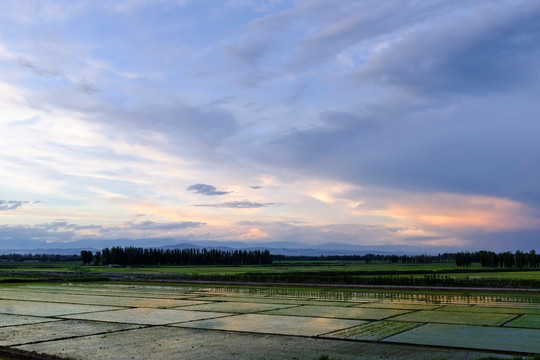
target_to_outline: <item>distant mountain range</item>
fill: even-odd
[[[197,248],[216,249],[227,251],[240,250],[263,250],[267,249],[273,254],[278,254],[290,256],[310,256],[351,255],[364,255],[368,253],[378,254],[413,255],[423,254],[430,255],[435,255],[438,253],[462,251],[464,249],[424,247],[401,245],[358,245],[343,243],[310,244],[287,242],[268,242],[264,243],[256,242],[225,242],[211,241],[192,243],[183,243],[167,245],[150,245],[141,241],[131,240],[118,240],[116,241],[111,241],[95,243],[94,246],[85,246],[80,243],[70,243],[71,247],[60,247],[57,243],[55,247],[39,248],[17,249],[0,249],[0,254],[16,253],[21,254],[50,254],[67,255],[80,254],[81,250],[100,251],[105,247],[120,246],[131,246],[148,248],[175,249]],[[164,240],[168,240],[172,243],[171,239],[161,239],[155,243],[164,243]]]

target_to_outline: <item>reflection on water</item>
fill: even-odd
[[[540,309],[540,293],[499,293],[495,294],[469,293],[463,292],[459,293],[431,292],[392,291],[376,290],[357,290],[349,289],[345,290],[316,288],[251,287],[223,287],[185,286],[126,284],[105,284],[93,285],[67,284],[59,287],[55,286],[31,285],[26,287],[27,289],[53,292],[57,293],[62,288],[69,292],[79,291],[83,294],[93,293],[100,294],[104,292],[108,294],[112,292],[119,296],[123,294],[127,296],[145,294],[150,297],[172,297],[170,298],[212,295],[256,297],[313,301],[336,301],[365,303],[378,301],[433,305],[480,305],[492,307],[513,307]]]
[[[468,294],[422,293],[376,292],[356,291],[342,291],[330,289],[322,289],[274,288],[271,287],[267,288],[197,288],[197,293],[226,295],[235,296],[244,296],[286,298],[313,300],[324,300],[358,302],[371,302],[375,301],[398,302],[405,302],[429,304],[451,304],[470,305],[499,306],[507,306],[511,303],[516,303],[528,307],[527,304],[534,308],[540,307],[540,296],[533,294],[530,296],[517,296],[513,294],[484,295]]]

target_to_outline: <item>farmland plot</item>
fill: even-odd
[[[526,315],[522,315],[515,319],[505,324],[505,326],[512,327],[516,327],[531,328],[540,329],[540,315],[534,315],[524,314]]]
[[[25,316],[9,314],[0,314],[0,327],[7,327],[17,325],[45,322],[57,321],[57,319],[52,319],[40,317],[29,316]]]
[[[95,311],[101,311],[121,309],[117,307],[102,306],[56,303],[50,302],[28,301],[4,300],[0,300],[0,313],[7,314],[38,316],[56,316],[70,314],[83,313]]]
[[[241,302],[213,302],[200,305],[195,305],[182,307],[183,310],[206,311],[218,312],[233,313],[252,313],[290,307],[292,305],[278,304],[259,303]]]
[[[361,324],[363,321],[355,320],[329,319],[288,316],[253,314],[245,314],[223,318],[191,322],[184,324],[178,324],[178,326],[218,330],[241,331],[258,333],[277,334],[307,336],[315,336],[341,329]]]
[[[406,302],[400,302],[380,301],[372,302],[364,304],[357,306],[364,308],[382,308],[393,309],[416,310],[430,310],[435,309],[441,307],[441,305],[424,304],[420,303]]]
[[[394,320],[401,321],[406,321],[428,323],[464,324],[469,325],[484,325],[499,326],[516,317],[516,315],[510,314],[484,313],[461,312],[453,311],[439,311],[435,310],[433,311],[420,311],[402,315],[395,317]]]
[[[219,313],[188,311],[182,310],[162,309],[140,308],[127,309],[116,311],[98,312],[70,315],[64,315],[65,318],[111,322],[152,325],[160,325],[171,324],[196,320],[225,316],[230,314]]]
[[[191,305],[203,304],[205,302],[181,299],[138,297],[112,296],[110,294],[96,295],[84,295],[64,293],[58,294],[50,293],[45,295],[42,293],[0,293],[0,299],[24,300],[29,301],[41,301],[46,296],[48,301],[62,303],[89,305],[121,306],[158,308],[177,307]]]
[[[83,285],[63,284],[61,285],[53,285],[49,286],[39,285],[33,285],[4,289],[0,288],[0,294],[8,294],[14,292],[18,292],[28,294],[44,293],[53,294],[90,295],[96,295],[122,297],[135,297],[142,298],[147,297],[165,299],[183,299],[199,295],[193,293],[195,289],[190,287],[180,288],[170,288],[159,286],[138,286],[115,284],[116,285],[102,284],[89,284]]]
[[[62,321],[55,321],[52,323],[36,323],[7,328],[0,328],[0,346],[10,346],[32,342],[48,341],[57,339],[78,337],[87,335],[98,334],[104,334],[117,331],[137,328],[139,326],[122,324],[112,324],[100,322],[90,322],[75,320],[64,320]]]
[[[538,309],[525,308],[503,307],[490,307],[477,305],[473,306],[460,306],[450,305],[439,308],[438,310],[443,311],[465,312],[480,313],[492,313],[515,314],[533,314],[540,315],[540,310]]]
[[[366,359],[435,359],[471,359],[492,355],[494,350],[510,356],[538,353],[540,298],[536,295],[469,296],[465,293],[410,293],[281,288],[220,288],[142,285],[78,284],[74,285],[37,285],[15,286],[0,289],[0,345],[78,359],[145,359],[152,358],[175,359],[193,358],[202,359],[314,359],[323,353],[340,360],[357,358],[359,353]]]
[[[340,330],[333,333],[327,334],[327,336],[332,337],[363,340],[380,340],[395,334],[420,326],[420,324],[394,321],[376,321],[343,330]]]
[[[300,305],[304,304],[307,300],[295,299],[275,299],[263,297],[237,296],[225,296],[221,295],[209,296],[208,295],[197,297],[192,300],[201,301],[209,301],[207,300],[230,302],[241,302],[262,303],[279,304]]]
[[[446,346],[496,350],[503,351],[512,351],[528,353],[540,353],[540,330],[480,326],[462,325],[436,324],[427,324],[385,339],[383,341],[417,344]]]
[[[287,298],[271,297],[261,297],[239,296],[227,296],[217,295],[215,296],[203,296],[194,298],[191,300],[202,301],[206,301],[210,300],[216,301],[239,302],[263,303],[276,304],[301,305],[308,303],[313,303],[314,305],[325,306],[353,306],[355,303],[350,303],[340,302],[338,303],[330,301],[318,301],[310,299]]]
[[[408,310],[390,309],[355,308],[347,307],[334,307],[322,306],[304,305],[306,306],[293,307],[277,310],[267,312],[267,314],[286,315],[292,315],[316,317],[331,318],[353,319],[374,320],[379,320],[408,312]]]
[[[425,359],[474,359],[489,355],[489,352],[433,348],[413,348],[397,344],[372,343],[303,337],[224,331],[215,331],[200,329],[176,328],[158,326],[103,335],[97,335],[19,346],[20,350],[35,351],[80,360],[106,360],[131,359],[135,360],[152,359],[187,359],[208,360],[233,359],[256,360],[288,359],[311,360],[318,358],[322,354],[327,354],[330,358],[344,360],[358,360],[360,353],[363,360],[393,359],[398,360]]]

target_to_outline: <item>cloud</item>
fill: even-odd
[[[538,250],[538,239],[539,229],[526,229],[524,230],[516,230],[497,232],[484,233],[470,234],[469,236],[470,244],[474,246],[475,249],[492,249],[495,251],[511,251],[513,252],[517,250],[524,251],[528,251],[533,249]]]
[[[0,200],[0,211],[8,211],[15,210],[23,206],[23,204],[27,204],[30,202],[28,201],[6,200]]]
[[[257,87],[263,83],[276,77],[278,74],[277,72],[264,70],[254,70],[250,71],[244,72],[237,78],[237,83],[242,86],[253,88]]]
[[[540,130],[536,115],[540,110],[540,106],[532,99],[537,87],[503,95],[494,95],[482,99],[472,98],[462,98],[456,105],[438,104],[436,98],[425,100],[427,106],[420,107],[406,102],[393,101],[381,106],[372,106],[359,113],[322,113],[322,125],[304,130],[294,130],[268,143],[254,154],[262,161],[279,166],[286,166],[297,171],[314,176],[339,180],[363,186],[374,186],[416,191],[490,195],[498,197],[507,197],[540,207],[540,190],[536,185],[540,180],[540,171],[538,167],[527,165],[537,163],[536,154],[540,152],[540,145],[535,136]]]
[[[365,45],[371,45],[371,41],[376,41],[413,26],[433,17],[434,15],[446,12],[458,7],[457,2],[438,1],[415,3],[405,3],[397,1],[380,1],[340,2],[338,6],[335,2],[320,1],[308,6],[298,7],[294,11],[309,19],[316,27],[297,43],[297,55],[285,66],[287,70],[304,71],[332,60],[341,53],[354,46]],[[294,21],[293,17],[288,21]]]
[[[304,83],[300,83],[296,85],[296,88],[292,94],[283,98],[283,101],[287,104],[291,106],[294,106],[298,104],[305,96],[308,89],[308,85]]]
[[[251,73],[259,79],[258,83],[284,73],[302,73],[335,60],[337,56],[354,47],[362,47],[363,53],[376,42],[389,37],[395,37],[399,31],[404,31],[437,17],[442,13],[451,13],[466,6],[465,2],[436,1],[419,3],[404,3],[397,1],[385,1],[339,2],[319,0],[306,2],[298,2],[267,15],[255,19],[249,23],[249,32],[240,45],[226,48],[229,54],[251,68]],[[260,73],[263,68],[274,76],[260,78]],[[271,55],[279,52],[286,54],[278,58]],[[270,66],[275,71],[268,71]]]
[[[118,224],[111,224],[101,225],[91,224],[85,225],[77,224],[62,220],[52,222],[30,225],[0,225],[0,241],[4,247],[24,247],[26,243],[36,247],[44,246],[47,243],[68,243],[77,241],[81,241],[87,245],[84,246],[91,246],[92,241],[99,240],[129,239],[148,238],[154,238],[162,236],[168,236],[178,231],[203,227],[207,224],[203,222],[188,221],[172,222],[158,222],[150,221],[132,222],[130,221]]]
[[[67,221],[55,221],[55,222],[39,224],[36,224],[35,227],[46,231],[56,231],[58,230],[67,228],[70,224],[69,225]]]
[[[99,92],[99,88],[95,86],[85,82],[80,82],[76,87],[78,90],[88,95],[93,95]]]
[[[225,48],[226,53],[236,61],[242,65],[256,66],[268,50],[268,44],[262,41],[246,41],[242,43],[237,43],[230,45]]]
[[[265,207],[271,205],[275,205],[272,203],[264,203],[245,201],[235,201],[231,202],[227,202],[215,204],[197,204],[193,206],[202,207],[206,207],[227,208],[245,209],[252,208],[260,208]]]
[[[43,77],[59,77],[64,75],[60,72],[56,70],[48,69],[38,66],[28,60],[19,57],[18,61],[19,65],[30,70],[30,71],[36,75]]]
[[[195,222],[189,221],[179,222],[175,222],[159,223],[151,221],[143,221],[141,222],[128,222],[124,224],[127,228],[131,229],[140,230],[154,230],[167,231],[183,229],[190,228],[198,228],[207,224],[203,222]]]
[[[440,12],[431,7],[412,7],[394,13],[395,29],[405,26],[396,37],[380,39],[382,45],[364,60],[352,77],[359,94],[381,93],[348,111],[320,111],[317,125],[292,130],[277,136],[253,154],[262,161],[313,176],[334,179],[362,186],[374,186],[413,191],[487,195],[532,204],[540,211],[540,191],[536,185],[540,180],[539,167],[526,165],[538,163],[534,155],[540,151],[540,146],[532,134],[540,132],[540,126],[536,120],[540,107],[533,97],[540,89],[540,51],[536,45],[540,40],[540,27],[536,20],[540,14],[540,3],[532,1],[521,1],[517,3],[499,2],[494,7],[479,2],[464,12],[452,4],[449,12]],[[355,37],[338,29],[323,32],[337,36]],[[391,11],[382,5],[366,15],[376,19],[378,10]],[[318,41],[325,38],[322,32],[311,36]],[[396,19],[396,15],[403,15],[407,20]],[[435,11],[436,17],[426,16]],[[368,26],[366,31],[377,31]],[[420,11],[416,15],[409,11]]]
[[[531,229],[540,228],[540,215],[534,209],[522,203],[502,198],[472,195],[446,194],[435,194],[413,193],[406,195],[402,193],[392,197],[390,193],[385,200],[387,205],[381,206],[375,211],[383,212],[387,216],[406,220],[415,226],[428,231],[440,233],[466,234],[482,232],[497,232],[524,229]],[[367,199],[363,207],[368,207],[371,200]]]
[[[540,5],[536,2],[525,1],[494,6],[481,6],[468,15],[448,16],[443,19],[431,22],[423,27],[415,28],[377,53],[357,71],[358,82],[372,81],[382,84],[395,85],[430,94],[443,92],[480,94],[488,92],[503,91],[535,81],[540,73],[538,69],[540,50],[537,45],[540,40],[540,27],[537,20],[540,15]],[[460,27],[454,26],[459,21]]]
[[[160,6],[168,8],[166,9],[183,6],[191,0],[120,0],[112,3],[107,1],[103,3],[98,2],[98,6],[102,6],[107,10],[114,13],[118,13],[124,15],[128,15],[134,12],[143,11],[147,8],[153,6]]]
[[[87,118],[108,126],[113,125],[125,129],[133,136],[142,132],[161,136],[167,138],[167,144],[155,144],[156,147],[163,147],[166,151],[206,160],[222,160],[223,154],[219,153],[217,149],[226,144],[229,139],[236,135],[239,130],[239,125],[231,112],[213,107],[186,105],[175,99],[163,100],[161,94],[155,92],[150,89],[146,89],[145,98],[140,98],[140,94],[129,94],[135,98],[139,98],[139,101],[126,109],[120,109],[116,106],[104,104],[92,109],[82,108],[77,109],[87,113]],[[142,142],[142,139],[135,139]]]
[[[285,0],[268,0],[264,1],[242,0],[228,0],[225,4],[225,8],[238,9],[236,8],[248,7],[253,9],[253,11],[259,12],[263,12],[271,10],[276,6],[277,6]]]
[[[39,247],[51,241],[58,242],[68,242],[74,240],[74,234],[70,231],[50,231],[39,226],[17,225],[0,225],[0,240],[3,248],[15,248],[26,247],[27,245]]]
[[[188,191],[192,191],[196,193],[208,196],[223,195],[229,194],[231,192],[223,191],[217,191],[216,187],[210,185],[197,183],[199,184],[194,184],[188,187],[187,189]]]
[[[265,235],[266,239],[279,243],[286,248],[288,243],[306,242],[310,244],[341,243],[369,245],[385,245],[389,244],[418,245],[419,242],[425,240],[425,235],[411,240],[406,229],[390,227],[384,225],[352,224],[340,224],[312,225],[294,222],[278,221],[244,221],[238,223],[238,236],[250,232],[251,229],[256,229]]]

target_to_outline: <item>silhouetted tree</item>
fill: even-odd
[[[94,254],[94,265],[100,265],[101,259],[101,253],[102,252],[98,251]]]
[[[90,264],[91,260],[92,262],[93,255],[91,251],[83,250],[82,249],[80,256],[81,254],[82,261],[84,266],[85,265]]]

